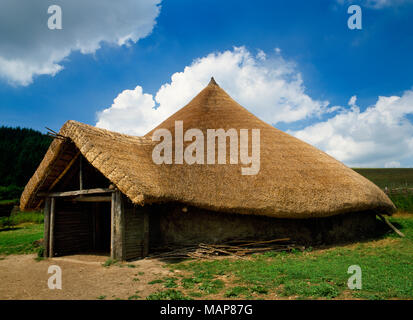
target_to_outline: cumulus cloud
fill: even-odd
[[[1,0],[0,5],[0,77],[15,85],[28,85],[33,81],[33,77],[39,75],[54,75],[63,68],[60,63],[74,51],[79,51],[84,54],[90,54],[98,50],[103,42],[113,45],[126,45],[131,42],[135,42],[151,33],[160,9],[158,5],[161,0],[124,0],[120,3],[110,0],[57,0],[53,1],[39,0]],[[62,30],[49,30],[47,22],[50,15],[47,13],[49,5],[59,5],[62,9]]]
[[[183,71],[174,73],[170,82],[162,85],[150,102],[142,103],[142,89],[139,85],[133,90],[125,90],[116,98],[112,106],[98,114],[97,126],[116,131],[139,135],[145,134],[190,101],[194,96],[206,86],[211,76],[214,76],[218,83],[237,101],[259,117],[273,124],[281,122],[292,122],[318,116],[329,111],[328,101],[318,101],[311,98],[306,94],[301,75],[296,69],[293,63],[286,61],[280,56],[269,57],[260,49],[255,56],[242,46],[223,52],[216,52],[195,60],[190,66],[185,67]],[[125,117],[129,118],[127,122],[122,121]],[[128,115],[123,114],[121,110]]]
[[[132,90],[125,90],[115,98],[111,107],[98,113],[98,121],[96,126],[114,131],[136,135],[142,135],[153,128],[153,124],[158,122],[158,117],[163,118],[162,115],[166,118],[169,114],[165,114],[165,109],[155,110],[155,102],[152,95],[143,93],[142,87],[138,86]]]
[[[323,122],[317,123],[295,132],[289,132],[297,137],[325,151],[337,159],[353,167],[391,167],[412,166],[413,152],[413,126],[407,117],[413,114],[413,91],[408,90],[401,96],[379,97],[376,103],[362,111],[356,104],[356,98],[352,97],[349,103],[352,108],[348,109],[343,108],[337,115]]]

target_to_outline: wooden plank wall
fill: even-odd
[[[56,205],[54,239],[54,255],[57,256],[81,252],[85,252],[92,248],[93,234],[91,228],[92,227],[91,214],[87,214],[81,204],[67,202],[60,200],[58,200]]]
[[[148,254],[149,229],[148,216],[147,211],[145,207],[138,206],[134,206],[130,204],[126,204],[124,209],[125,219],[125,229],[124,246],[125,254],[124,259],[127,260],[143,258]]]

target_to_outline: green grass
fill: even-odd
[[[312,299],[322,298],[327,299],[347,297],[351,298],[380,299],[398,298],[403,299],[413,299],[413,217],[398,217],[389,219],[400,228],[407,237],[403,239],[392,233],[380,240],[339,247],[321,251],[317,250],[291,253],[270,252],[263,254],[255,255],[253,259],[247,260],[233,260],[227,259],[202,262],[185,262],[168,266],[173,270],[177,269],[185,272],[185,276],[175,290],[190,290],[189,295],[194,297],[199,296],[206,297],[212,294],[217,294],[226,298],[249,298],[254,297],[263,298],[270,293],[275,294],[280,297],[290,297]],[[347,281],[350,276],[347,272],[349,265],[359,265],[362,270],[362,290],[350,290],[347,286]],[[225,283],[217,278],[227,274],[230,280]]]
[[[153,285],[151,284],[156,284],[164,282],[164,280],[160,279],[157,279],[153,280],[147,283],[150,284]]]
[[[112,259],[110,258],[106,260],[102,265],[104,267],[109,267],[113,265],[117,265],[118,263],[119,262],[115,259]]]
[[[167,288],[176,288],[178,286],[176,282],[179,279],[175,278],[166,278],[165,280],[164,287]]]
[[[38,251],[39,247],[33,243],[34,241],[39,240],[43,237],[43,224],[26,224],[15,228],[7,229],[0,229],[0,254],[6,254],[4,255],[15,254],[20,254],[33,253]]]
[[[240,295],[244,295],[248,294],[250,290],[249,289],[248,287],[238,286],[236,286],[225,292],[224,296],[228,298],[235,297],[239,297]]]
[[[169,289],[165,291],[160,291],[156,293],[150,295],[145,299],[150,300],[190,300],[192,299],[186,296],[181,292],[174,289]]]
[[[9,217],[1,217],[0,220],[0,229],[2,228],[16,226],[23,223],[29,223],[42,224],[44,220],[44,216],[42,212],[19,212],[15,214],[14,214]]]
[[[407,212],[409,213],[413,213],[413,191],[412,193],[406,194],[390,194],[389,196],[392,201],[399,211]]]
[[[389,189],[400,188],[413,188],[413,168],[403,168],[381,169],[372,169],[365,168],[361,169],[353,169],[374,183],[378,186],[383,189],[387,186]],[[405,192],[395,193],[389,194],[390,199],[391,199],[399,211],[413,213],[413,192]]]
[[[166,277],[162,279],[157,279],[148,283],[153,284],[163,283],[163,287],[168,290],[160,290],[155,294],[151,296],[151,299],[156,299],[156,297],[163,297],[162,299],[167,299],[162,296],[165,292],[169,292],[169,294],[180,292],[175,289],[173,290],[170,288],[189,289],[194,289],[187,293],[188,296],[193,297],[199,297],[206,296],[212,294],[216,294],[220,292],[224,289],[225,285],[223,281],[219,279],[215,279],[214,276],[206,272],[202,272],[193,277],[185,277],[180,279],[173,277]]]

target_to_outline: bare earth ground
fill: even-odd
[[[157,292],[164,287],[160,283],[149,284],[151,281],[170,276],[176,276],[180,273],[185,276],[185,272],[177,270],[173,273],[166,267],[166,263],[156,259],[146,259],[124,263],[122,267],[115,265],[108,267],[101,266],[108,258],[107,256],[89,255],[75,255],[36,261],[36,254],[27,254],[25,255],[15,255],[3,256],[0,260],[0,300],[94,300],[102,298],[108,300],[119,299],[123,300],[130,299],[144,299],[149,295]],[[47,268],[52,265],[58,265],[62,270],[62,289],[49,290],[47,282],[50,275]],[[289,300],[297,298],[296,296],[282,297],[275,293],[270,293],[259,299],[280,300]],[[232,284],[226,288],[234,287],[232,276],[226,275],[217,277],[227,284]],[[202,299],[228,299],[219,294],[212,294]],[[345,292],[338,298],[343,299],[354,299]],[[217,257],[213,259],[222,259],[226,257]]]
[[[152,259],[145,259],[125,264],[121,267],[117,266],[103,267],[102,265],[108,258],[104,256],[88,255],[79,255],[35,261],[36,255],[31,254],[25,255],[9,255],[0,260],[0,299],[45,299],[49,300],[60,299],[96,299],[103,296],[107,299],[127,299],[132,296],[137,295],[144,299],[150,294],[157,291],[161,286],[160,284],[148,285],[150,281],[172,274],[168,269],[162,267],[165,263]],[[52,290],[48,288],[48,278],[53,275],[48,273],[49,265],[58,265],[62,271],[62,290]],[[134,265],[134,268],[127,265]]]

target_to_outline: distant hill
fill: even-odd
[[[27,182],[31,177],[44,156],[52,140],[53,139],[38,131],[31,129],[17,127],[17,128],[6,127],[2,126],[0,129],[0,200],[4,199],[17,198]]]
[[[413,168],[354,168],[354,170],[365,177],[373,182],[381,188],[387,187],[391,189],[392,188],[397,188],[402,187],[409,188],[413,188]]]

